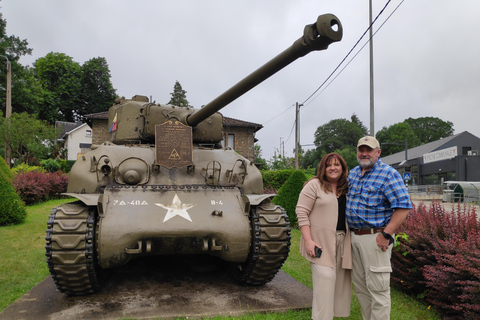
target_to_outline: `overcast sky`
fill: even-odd
[[[33,54],[21,59],[22,64],[29,65],[50,52],[65,53],[81,64],[94,57],[105,57],[109,65],[113,85],[119,95],[129,98],[137,94],[150,96],[158,103],[168,103],[176,79],[180,82],[191,105],[198,108],[207,103],[284,50],[303,34],[304,26],[315,22],[319,15],[329,13],[336,15],[343,25],[343,39],[323,51],[313,52],[291,64],[221,110],[222,115],[265,125],[256,135],[265,159],[270,159],[283,143],[285,156],[293,156],[295,104],[304,102],[327,78],[347,55],[368,27],[368,1],[350,0],[230,0],[175,0],[88,0],[76,1],[54,0],[1,0],[0,10],[7,21],[7,33],[28,41]],[[392,0],[374,25],[374,53],[375,131],[407,119],[430,116],[453,122],[455,133],[467,131],[480,138],[480,0]],[[331,120],[341,118],[349,119],[354,114],[370,129],[369,45],[358,53],[367,40],[366,36],[347,59],[341,73],[335,73],[333,82],[301,108],[300,139],[305,149],[313,148],[314,130]],[[384,9],[389,0],[372,0],[374,18]]]

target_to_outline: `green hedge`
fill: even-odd
[[[51,159],[41,160],[41,165],[46,171],[50,172],[54,172],[61,171],[65,173],[69,173],[72,167],[75,162],[75,160],[69,160]]]
[[[26,217],[26,212],[24,204],[17,193],[12,184],[11,179],[12,174],[5,161],[1,156],[0,159],[0,226],[20,224],[24,222]]]
[[[264,186],[266,193],[277,193],[277,192],[287,180],[294,171],[294,169],[289,169],[287,170],[261,170]]]
[[[295,227],[298,225],[297,220],[295,209],[298,201],[299,195],[307,178],[303,170],[298,170],[293,172],[287,180],[279,190],[278,195],[273,198],[273,202],[278,205],[282,206],[287,212],[289,219],[291,225]]]
[[[0,171],[5,173],[7,177],[11,180],[13,178],[13,174],[5,160],[0,156]]]
[[[59,160],[60,164],[60,170],[65,173],[69,173],[72,167],[76,161],[77,160]]]

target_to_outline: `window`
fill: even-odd
[[[228,134],[227,145],[227,147],[229,147],[233,149],[235,149],[235,135],[233,134]]]
[[[85,135],[85,136],[89,137],[92,136],[92,130],[88,129],[87,128]]]

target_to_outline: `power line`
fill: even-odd
[[[335,76],[332,80],[332,77],[347,59],[354,50],[380,17],[388,6],[392,0],[388,0],[386,4],[378,14],[374,20],[364,32],[347,54],[337,66],[331,73],[316,90],[301,103],[303,109],[312,102],[337,78],[356,57],[371,40],[390,18],[403,3],[405,0],[401,0],[401,1],[380,26],[373,34],[368,40],[348,62]],[[282,112],[264,123],[263,126],[272,121],[285,113],[295,106],[295,104],[292,104],[286,109]],[[293,125],[286,142],[288,142],[295,127],[295,122],[294,120]],[[331,79],[329,83],[328,81]]]
[[[322,92],[326,90],[330,85],[347,67],[357,56],[377,33],[384,25],[396,11],[404,1],[405,0],[402,0],[386,19],[374,33],[370,39],[365,43],[363,45],[357,52],[340,71],[326,86],[324,89],[319,92],[316,96],[312,98],[312,101],[316,99]],[[368,31],[371,27],[375,21],[372,24],[365,32],[352,49],[342,61],[339,65],[318,89],[311,95],[304,101],[306,101],[312,97],[325,83],[338,68],[348,56],[363,37]],[[382,11],[386,8],[388,4],[388,2]],[[380,14],[379,14],[375,20],[379,17]]]
[[[282,112],[276,116],[265,122],[263,125],[265,125],[273,120],[277,118],[285,113],[294,106],[296,105],[292,105],[290,106]]]
[[[388,0],[383,9],[379,13],[375,19],[369,27],[365,31],[343,59],[331,73],[317,89],[306,99],[302,103],[304,109],[308,105],[307,101],[311,99],[313,100],[317,98],[319,94],[323,92],[326,88],[326,87],[317,95],[313,99],[312,98],[328,81],[331,78],[357,46],[374,24],[387,7],[392,0]],[[327,88],[338,76],[353,60],[365,46],[369,42],[367,41],[362,47],[348,63],[328,84]],[[264,123],[262,124],[265,125],[282,115],[295,106],[295,104],[292,104],[286,109],[282,112]],[[397,7],[382,24],[372,37],[376,34],[390,17],[398,8],[402,4],[404,0],[403,0]]]
[[[373,26],[377,20],[387,7],[391,1],[392,0],[388,0],[384,7],[383,8],[378,14],[374,20],[365,31],[357,41],[355,44],[347,54],[332,72],[320,86],[303,102],[305,108],[305,106],[306,102],[312,98],[327,82],[340,67],[342,65],[357,46],[367,33]],[[364,45],[354,57],[355,58],[365,45]],[[353,60],[353,57],[347,65]],[[370,39],[365,43],[367,43],[372,39]],[[317,95],[312,101],[317,97],[319,96]],[[341,70],[342,72],[345,68]]]

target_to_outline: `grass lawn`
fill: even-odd
[[[45,252],[45,239],[48,217],[52,208],[67,201],[66,199],[49,201],[42,204],[27,207],[27,216],[24,224],[15,226],[0,227],[0,237],[1,241],[0,252],[0,311],[4,309],[10,304],[27,292],[46,277],[49,273],[46,261]]]
[[[0,237],[1,241],[0,252],[0,291],[0,312],[49,275],[45,254],[45,234],[48,217],[52,208],[70,200],[53,200],[42,204],[27,207],[27,215],[26,222],[22,225],[16,226],[0,227]],[[391,319],[395,320],[400,319],[426,319],[435,320],[442,318],[427,306],[400,292],[392,289],[392,308]],[[300,231],[295,229],[292,233],[292,241],[291,252],[282,269],[300,282],[311,288],[311,276],[309,263],[299,254]],[[285,313],[250,314],[241,318],[225,317],[215,317],[209,319],[221,320],[232,319],[255,320],[278,319],[283,320],[310,319],[310,309],[301,311],[292,311]],[[351,315],[348,319],[362,319],[359,306],[357,300],[353,296]]]

